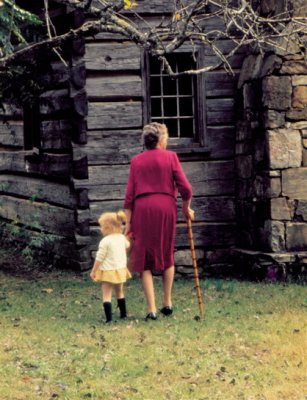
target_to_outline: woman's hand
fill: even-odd
[[[188,206],[189,207],[183,207],[183,213],[186,220],[187,222],[190,219],[192,222],[194,219],[195,214],[193,209]]]
[[[127,236],[129,236],[129,234],[131,231],[131,223],[127,221],[125,225],[124,235]]]

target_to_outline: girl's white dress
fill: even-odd
[[[96,260],[102,263],[100,267],[96,272],[95,281],[100,282],[108,282],[116,284],[123,283],[128,279],[132,277],[127,267],[127,250],[130,246],[129,242],[123,234],[119,233],[115,233],[106,236],[100,241],[97,253],[96,254]]]

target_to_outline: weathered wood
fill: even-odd
[[[121,165],[111,165],[109,166],[89,166],[88,171],[89,169],[89,183],[90,183],[89,187],[93,185],[97,185],[106,184],[108,185],[113,184],[126,184],[128,177],[129,166],[124,167]]]
[[[86,149],[89,165],[106,164],[110,163],[114,164],[129,163],[131,157],[139,153],[142,149],[140,140],[141,136],[141,130],[123,130],[119,131],[88,131],[88,139]]]
[[[88,114],[88,106],[87,95],[85,89],[86,88],[83,88],[79,90],[71,90],[70,95],[71,100],[72,98],[72,107],[73,113],[79,117],[83,118],[84,117]]]
[[[51,90],[44,93],[40,96],[40,112],[42,115],[51,114],[55,112],[63,111],[67,111],[71,109],[72,105],[72,101],[69,97],[68,89],[61,89],[59,90]]]
[[[238,72],[234,75],[227,73],[224,71],[216,71],[214,72],[210,72],[205,74],[205,79],[206,97],[234,97],[237,88]]]
[[[207,137],[207,143],[210,150],[210,159],[216,159],[229,158],[234,156],[235,150],[235,133],[236,135],[235,127],[231,126],[218,126],[216,127],[208,127],[206,131]]]
[[[14,152],[4,151],[6,152],[0,152],[0,171],[3,172],[7,171],[8,172],[23,172],[26,170],[25,157],[30,152],[26,151]]]
[[[113,184],[106,185],[102,184],[96,185],[89,185],[88,182],[83,181],[79,181],[76,185],[80,187],[84,187],[88,188],[88,195],[90,201],[100,200],[119,199],[123,199],[125,194],[126,188],[125,184]],[[193,191],[196,196],[202,196],[206,195],[210,196],[227,195],[233,195],[235,190],[234,181],[228,179],[224,179],[221,175],[221,179],[211,180],[193,185]]]
[[[141,19],[133,15],[129,15],[129,18],[137,27],[139,29],[146,32],[157,27],[166,26],[170,21],[171,16],[169,16],[165,13],[162,15],[156,15],[152,12],[150,15],[146,15],[146,19]],[[198,25],[202,27],[202,31],[208,33],[212,32],[214,36],[217,29],[224,30],[225,25],[221,18],[216,16],[206,19],[202,24],[201,20]],[[85,38],[89,42],[100,40],[116,40],[120,41],[127,40],[127,37],[123,36],[124,35],[102,32],[92,37]],[[134,11],[140,12],[138,7]],[[170,5],[165,3],[165,7]]]
[[[82,58],[82,61],[79,61],[74,64],[71,69],[71,81],[74,86],[79,89],[84,87],[86,83],[86,70],[85,63]]]
[[[9,119],[14,120],[18,120],[22,119],[23,114],[23,110],[15,105],[14,104],[2,103],[2,106],[0,110],[0,121]]]
[[[88,173],[87,169],[88,163],[87,157],[85,154],[83,157],[75,158],[73,160],[73,177],[77,179],[87,179],[88,177]]]
[[[122,184],[116,185],[118,184],[114,185],[104,185],[90,186],[88,190],[88,197],[90,201],[101,200],[119,199],[123,199],[125,195],[126,189],[126,185]]]
[[[83,57],[85,53],[85,42],[84,38],[80,38],[72,41],[72,52],[75,57]]]
[[[29,177],[25,178],[21,176],[7,175],[0,175],[0,192],[2,192],[11,195],[15,195],[19,197],[30,198],[36,200],[50,203],[56,205],[72,208],[76,205],[76,201],[75,197],[68,186],[63,184],[51,182],[44,179],[34,178]]]
[[[42,149],[46,150],[51,149],[57,149],[66,150],[70,149],[71,145],[72,127],[70,121],[66,120],[53,120],[49,121],[43,121],[41,124],[41,145]]]
[[[0,216],[5,219],[14,221],[33,228],[57,234],[68,236],[74,236],[74,211],[49,205],[44,203],[32,202],[33,201],[16,198],[10,196],[2,195],[0,205]]]
[[[77,204],[80,209],[85,209],[89,208],[89,201],[88,194],[88,190],[84,189],[80,189],[82,190],[77,190],[75,194],[76,194]]]
[[[11,146],[22,147],[24,143],[23,134],[23,122],[21,121],[7,121],[6,123],[2,123],[0,120],[0,145],[5,146]]]
[[[230,161],[200,162],[182,163],[184,169],[193,187],[194,193],[195,196],[210,195],[219,195],[234,194],[234,163],[231,159]],[[110,186],[107,185],[126,185],[128,176],[129,166],[122,168],[124,167],[120,165],[108,166],[89,166],[89,180],[82,182],[83,187],[89,189],[89,197],[95,196],[94,190],[98,190],[97,195],[100,198],[104,196],[104,190],[110,191]],[[116,186],[122,193],[123,189]],[[105,190],[102,186],[101,185],[105,186]]]
[[[207,249],[212,248],[219,246],[227,247],[235,244],[235,231],[236,225],[233,223],[220,223],[209,222],[205,223],[193,223],[193,235],[195,246],[200,247],[204,247],[207,251]],[[185,223],[177,225],[176,235],[175,246],[179,248],[182,247],[188,247],[189,243],[188,244],[187,227]],[[97,248],[95,242],[96,237],[97,244],[101,234],[99,228],[96,226],[91,226],[91,233],[93,246],[92,247],[93,249]]]
[[[195,246],[201,246],[206,249],[219,246],[230,246],[235,244],[236,226],[234,223],[218,223],[209,222],[205,223],[193,223],[193,237]],[[178,224],[175,245],[177,247],[181,247],[188,246],[187,228],[185,224]]]
[[[182,163],[183,168],[185,171],[188,178],[192,184],[206,183],[212,180],[227,180],[225,179],[233,180],[234,176],[234,162],[232,161],[221,161],[207,162],[209,161],[200,162]],[[117,184],[126,184],[127,180],[129,167],[124,168],[121,166],[91,166],[89,169],[89,181],[90,185],[103,184],[110,184],[115,182]]]
[[[234,198],[221,196],[222,197],[194,197],[192,203],[192,207],[195,211],[195,217],[197,221],[220,221],[224,222],[229,221],[233,221],[235,216],[235,209]],[[115,211],[123,208],[123,200],[112,200],[98,202],[93,201],[90,203],[91,223],[96,223],[99,216],[102,212]],[[178,198],[178,221],[184,222],[181,206],[181,200]]]
[[[138,70],[140,69],[140,49],[135,45],[128,42],[119,43],[113,42],[115,43],[88,43],[86,46],[85,61],[87,70],[106,71],[114,71],[121,70],[125,71]]]
[[[234,125],[235,121],[234,101],[233,97],[229,99],[207,99],[206,103],[207,107],[207,125],[219,125],[217,124],[226,125]]]
[[[89,109],[87,121],[89,131],[90,130],[105,129],[128,128],[137,128],[142,126],[142,106],[141,102],[131,101],[127,102],[117,102],[95,103],[89,103]]]
[[[46,74],[41,78],[43,83],[45,87],[52,89],[54,89],[58,87],[63,87],[63,85],[68,83],[69,81],[70,75],[70,71],[69,67],[64,64],[63,62],[59,61],[57,62],[53,62],[50,64],[48,73]]]
[[[141,97],[142,93],[142,81],[140,76],[131,75],[133,76],[125,76],[89,77],[86,82],[86,89],[89,100],[110,97],[130,97],[134,98],[137,97]]]
[[[26,157],[25,172],[30,173],[40,174],[45,176],[56,177],[66,179],[71,176],[72,166],[71,154],[49,154],[45,153],[45,154],[38,155],[34,154]]]

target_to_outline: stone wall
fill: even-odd
[[[245,60],[238,83],[240,96],[238,109],[241,116],[238,122],[236,140],[236,168],[237,218],[238,222],[237,245],[240,249],[240,263],[245,262],[243,252],[254,263],[264,266],[269,270],[285,261],[284,269],[298,263],[303,267],[306,262],[307,240],[307,58],[306,47],[300,41],[295,41],[274,52],[270,52],[265,55],[251,55]],[[256,252],[263,254],[257,260]]]

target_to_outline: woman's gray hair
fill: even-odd
[[[143,143],[146,149],[155,149],[157,146],[161,138],[166,135],[167,137],[168,133],[167,128],[165,124],[161,124],[156,122],[152,122],[152,123],[145,125],[143,129],[142,136]]]

